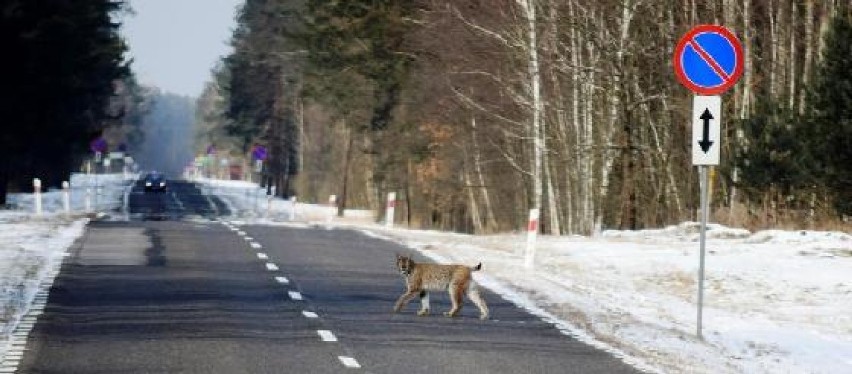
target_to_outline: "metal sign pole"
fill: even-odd
[[[697,336],[702,340],[702,319],[703,299],[704,281],[705,259],[706,237],[706,229],[708,214],[708,186],[709,182],[707,165],[699,165],[700,183],[700,202],[701,206],[700,245],[700,261],[698,285],[698,300],[697,323]]]

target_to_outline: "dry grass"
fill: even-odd
[[[750,209],[744,205],[737,203],[733,208],[727,207],[713,207],[711,213],[713,222],[719,223],[731,227],[742,227],[754,232],[767,229],[798,230],[836,231],[852,233],[852,222],[845,222],[838,217],[822,212],[816,212],[812,217],[808,211],[781,209]]]

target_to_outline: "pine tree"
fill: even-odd
[[[832,192],[835,206],[839,213],[845,215],[852,215],[852,41],[852,10],[840,10],[833,19],[824,37],[824,48],[822,57],[816,70],[809,97],[810,125],[806,133],[806,138],[817,162],[815,172],[819,173],[822,183]]]
[[[92,0],[80,2],[60,1],[41,2],[22,0],[7,0],[0,5],[0,43],[4,49],[4,58],[0,59],[0,71],[4,71],[4,80],[0,87],[0,118],[4,122],[0,145],[0,204],[5,203],[7,189],[20,190],[28,188],[33,177],[42,178],[47,186],[57,186],[88,151],[88,142],[102,131],[113,119],[109,109],[116,82],[131,74],[123,56],[127,48],[118,33],[119,25],[112,18],[124,8],[124,2],[116,0]]]

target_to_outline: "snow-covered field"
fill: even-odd
[[[477,274],[478,282],[552,323],[567,334],[608,350],[626,361],[649,371],[672,373],[852,373],[852,236],[846,233],[772,230],[756,232],[711,225],[708,232],[703,340],[696,337],[698,250],[698,225],[692,222],[655,230],[631,231],[608,231],[597,237],[539,237],[535,270],[523,267],[524,234],[518,233],[482,236],[390,228],[374,223],[369,212],[348,210],[343,218],[332,217],[332,208],[316,204],[297,203],[295,212],[291,212],[292,202],[275,199],[269,201],[253,183],[203,180],[203,192],[216,195],[227,203],[233,215],[226,219],[244,224],[344,227],[404,244],[439,262],[483,263],[483,271]],[[53,213],[34,218],[26,196],[19,196],[19,211],[0,211],[0,307],[0,330],[7,341],[19,314],[25,309],[47,263],[61,260],[61,254],[82,231],[85,218],[66,218],[54,204]],[[121,196],[121,182],[117,180],[114,194]]]

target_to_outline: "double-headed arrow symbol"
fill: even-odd
[[[699,118],[703,120],[703,137],[698,143],[702,150],[705,154],[709,152],[710,148],[714,142],[709,139],[710,120],[714,118],[707,107],[705,110]]]

